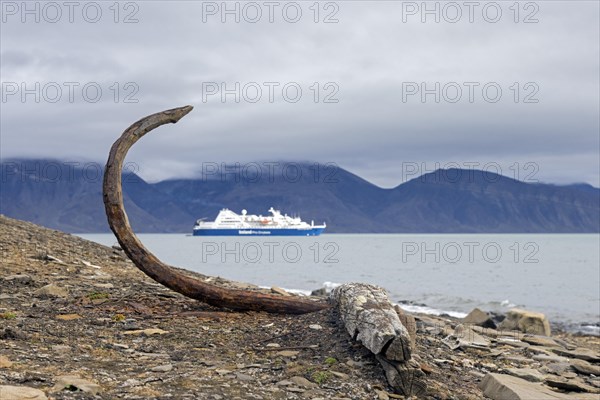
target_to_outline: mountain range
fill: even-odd
[[[600,232],[600,189],[584,184],[560,186],[540,183],[527,183],[489,172],[463,169],[441,169],[423,175],[389,189],[381,188],[342,168],[329,166],[319,170],[309,163],[280,164],[268,170],[253,167],[246,170],[232,168],[228,173],[208,175],[194,179],[172,179],[150,184],[131,171],[123,173],[123,190],[125,207],[135,232],[190,232],[197,218],[214,219],[221,208],[228,208],[238,212],[245,208],[251,214],[266,214],[271,206],[291,215],[300,215],[304,221],[327,222],[327,233],[567,233]],[[94,163],[69,163],[61,161],[38,159],[1,161],[0,200],[0,214],[64,231],[76,233],[109,232],[102,200],[102,165]]]

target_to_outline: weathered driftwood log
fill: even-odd
[[[340,317],[349,333],[354,339],[359,341],[374,354],[384,369],[389,384],[398,392],[407,396],[422,395],[426,389],[426,384],[423,371],[410,358],[415,345],[416,326],[413,318],[392,306],[384,289],[376,286],[359,283],[351,283],[342,285],[335,289],[331,295],[339,310]]]
[[[264,294],[250,291],[221,288],[186,276],[163,263],[142,245],[131,229],[123,204],[121,176],[124,159],[131,146],[147,133],[164,124],[177,122],[192,110],[192,105],[156,113],[141,119],[130,126],[112,146],[104,173],[103,190],[104,203],[109,225],[123,250],[138,268],[151,278],[169,288],[186,296],[214,306],[227,308],[240,311],[248,310],[281,313],[299,314],[317,311],[328,307],[327,303],[298,298]]]
[[[361,343],[376,355],[380,354],[389,360],[402,361],[408,361],[411,357],[411,339],[408,331],[402,324],[395,309],[389,301],[387,294],[384,289],[373,285],[358,283],[352,283],[339,286],[334,290],[332,295],[339,308],[341,318],[350,335]]]
[[[427,388],[424,372],[412,361],[406,362],[400,362],[388,360],[381,356],[375,356],[382,366],[389,384],[398,391],[406,396],[417,396],[417,398],[425,393]]]

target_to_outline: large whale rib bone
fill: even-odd
[[[302,314],[316,311],[330,307],[327,303],[294,297],[271,295],[246,290],[226,289],[190,277],[163,263],[142,244],[132,231],[123,204],[121,174],[125,157],[128,151],[139,139],[152,130],[164,124],[177,122],[192,110],[193,106],[186,106],[153,114],[143,118],[131,125],[112,146],[105,169],[103,184],[103,198],[109,225],[125,253],[141,271],[157,282],[183,295],[214,306],[227,308],[239,311],[262,311],[274,313]]]

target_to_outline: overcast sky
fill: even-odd
[[[598,187],[600,166],[599,99],[599,3],[595,1],[479,2],[429,2],[425,11],[421,2],[379,1],[299,2],[228,2],[225,11],[222,2],[168,1],[100,2],[35,2],[1,1],[1,158],[43,157],[104,162],[113,141],[134,121],[151,113],[191,103],[196,109],[178,124],[165,126],[149,134],[133,148],[127,160],[139,164],[139,174],[147,180],[195,176],[204,162],[237,162],[295,160],[334,163],[382,187],[393,187],[416,174],[440,167],[477,166],[515,178],[555,183],[588,182]]]

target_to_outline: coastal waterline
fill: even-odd
[[[205,274],[267,286],[276,286],[307,292],[325,286],[354,281],[373,283],[387,288],[393,302],[405,302],[408,309],[461,316],[476,307],[491,311],[503,312],[515,306],[545,313],[551,321],[572,329],[598,334],[600,321],[600,236],[595,234],[327,234],[317,237],[198,237],[181,234],[138,234],[140,240],[164,262]],[[84,238],[106,245],[117,243],[112,234],[79,234]]]

